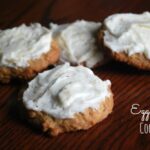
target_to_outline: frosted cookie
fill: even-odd
[[[50,24],[50,27],[53,32],[53,35],[61,49],[60,63],[69,62],[73,65],[77,65],[81,64],[86,66],[87,67],[92,68],[99,65],[104,63],[106,61],[106,57],[104,60],[104,54],[100,48],[98,47],[97,40],[97,33],[101,25],[101,23],[99,23],[81,20],[82,21],[76,21],[72,23],[68,24],[59,25],[55,24]]]
[[[67,64],[57,66],[51,70],[45,71],[37,76],[31,81],[29,82],[28,87],[24,90],[21,102],[22,102],[26,112],[28,120],[32,123],[38,125],[42,128],[44,132],[48,132],[50,135],[55,136],[61,133],[80,130],[84,130],[88,129],[108,116],[112,111],[114,102],[113,101],[113,95],[111,91],[111,83],[109,80],[103,81],[99,78],[89,69],[85,67],[81,66],[75,66],[77,67],[70,66],[67,62]]]
[[[102,40],[103,40],[104,46],[108,48],[111,52],[113,57],[117,60],[130,64],[140,69],[149,70],[150,70],[150,14],[149,12],[145,12],[141,14],[126,13],[120,14],[115,14],[108,17],[104,20],[103,28],[100,32],[99,36],[101,41]]]
[[[52,32],[48,29],[42,26],[38,23],[34,23],[36,24],[32,24],[29,26],[25,26],[27,25],[23,24],[17,27],[11,28],[13,29],[0,30],[0,81],[6,83],[7,83],[13,78],[31,79],[34,76],[39,72],[46,68],[50,65],[55,63],[58,59],[60,54],[59,49],[55,41],[52,40]]]

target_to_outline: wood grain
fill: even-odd
[[[141,109],[150,109],[150,72],[140,71],[123,64],[115,62],[110,62],[110,63],[100,68],[94,69],[95,73],[103,79],[110,79],[113,85],[112,89],[114,93],[115,105],[113,113],[105,120],[87,131],[81,131],[74,133],[64,134],[54,138],[50,138],[44,135],[40,132],[32,129],[29,125],[19,119],[19,115],[14,106],[17,99],[17,95],[21,85],[17,82],[14,82],[9,85],[0,85],[0,150],[15,149],[19,150],[24,149],[30,150],[31,149],[66,149],[70,150],[75,149],[115,149],[127,149],[132,150],[137,149],[150,150],[150,134],[140,134],[139,130],[140,116],[133,116],[130,112],[131,105],[135,103],[139,103]],[[1,0],[0,7],[0,28],[4,29],[25,23],[39,22],[46,26],[51,22],[62,23],[71,22],[77,19],[83,19],[97,21],[102,21],[107,16],[113,13],[126,12],[137,12],[150,11],[150,0],[133,0],[135,1],[127,0],[126,1],[120,0],[80,0],[15,0]]]

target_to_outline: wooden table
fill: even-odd
[[[114,93],[115,105],[113,113],[105,120],[87,131],[81,131],[73,133],[64,134],[54,138],[47,137],[40,132],[34,130],[28,125],[19,119],[19,115],[13,104],[17,99],[17,95],[20,88],[20,83],[14,82],[8,85],[0,85],[0,150],[12,149],[16,149],[20,150],[25,149],[29,150],[38,149],[56,149],[61,150],[66,149],[70,150],[75,149],[115,149],[127,149],[131,150],[138,149],[150,149],[150,134],[140,134],[139,130],[141,115],[134,115],[130,113],[131,106],[137,102],[141,107],[137,110],[148,109],[150,112],[150,73],[148,72],[137,70],[129,66],[116,62],[112,62],[102,67],[95,69],[95,73],[103,79],[110,79],[112,82],[112,89]],[[22,23],[39,22],[48,27],[49,22],[63,23],[71,22],[77,19],[83,19],[97,21],[103,21],[104,18],[113,13],[126,12],[141,12],[150,10],[150,1],[148,0],[108,0],[1,0],[0,5],[0,28],[4,29],[9,27],[13,27]],[[144,123],[150,124],[150,120]]]

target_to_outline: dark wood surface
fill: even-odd
[[[102,67],[94,70],[96,74],[100,76],[103,79],[110,79],[112,82],[112,89],[114,93],[115,105],[113,113],[105,120],[87,131],[81,131],[73,133],[63,134],[57,137],[51,138],[44,135],[42,133],[32,129],[29,125],[19,119],[19,115],[14,105],[17,99],[17,95],[21,85],[17,82],[14,82],[8,85],[0,85],[0,149],[16,149],[20,150],[25,149],[56,149],[61,150],[66,149],[70,150],[75,149],[115,149],[127,149],[131,150],[146,149],[150,150],[150,134],[140,134],[139,129],[140,120],[141,116],[139,115],[134,116],[130,112],[131,105],[135,103],[140,104],[140,109],[150,110],[150,73],[148,72],[137,70],[129,66],[120,63],[112,62]],[[46,26],[51,22],[62,23],[71,22],[77,19],[83,19],[97,21],[103,21],[104,18],[113,13],[126,12],[137,12],[150,11],[150,0],[0,0],[0,28],[4,29],[9,27],[13,27],[22,23],[39,22]],[[150,121],[146,122],[150,124]]]

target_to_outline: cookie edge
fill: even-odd
[[[42,54],[40,58],[32,60],[29,61],[29,67],[24,68],[18,67],[20,68],[16,68],[1,66],[0,69],[0,82],[3,83],[8,83],[14,78],[18,78],[24,80],[28,80],[33,78],[38,73],[46,69],[49,65],[53,65],[58,61],[60,54],[60,50],[56,42],[53,40],[51,44],[51,49],[46,53]]]
[[[65,119],[58,119],[51,116],[43,112],[32,110],[28,110],[23,103],[22,99],[20,99],[20,106],[22,106],[22,108],[20,107],[21,114],[24,114],[20,116],[24,118],[30,123],[30,124],[37,128],[39,128],[44,132],[48,133],[48,135],[55,136],[59,135],[59,134],[67,132],[71,132],[81,130],[86,130],[105,119],[112,111],[114,106],[114,103],[113,94],[110,88],[109,86],[109,88],[110,96],[101,102],[100,101],[100,105],[99,109],[88,108],[83,112],[76,113],[73,118]]]

